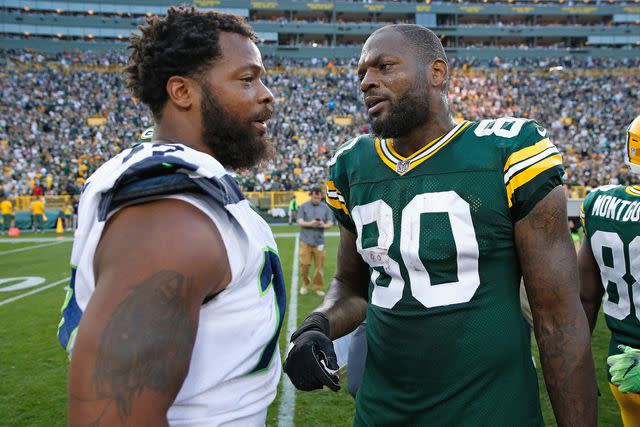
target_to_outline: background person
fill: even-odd
[[[610,389],[618,404],[625,427],[640,425],[640,304],[640,290],[638,283],[640,276],[640,189],[638,185],[608,185],[596,189],[587,195],[581,208],[581,217],[586,237],[583,241],[578,257],[581,281],[581,297],[592,333],[596,325],[599,309],[602,303],[607,325],[611,332],[608,361],[611,366],[608,376]],[[628,165],[633,173],[640,174],[640,115],[627,128],[626,148]]]
[[[33,231],[38,232],[43,232],[44,222],[46,221],[45,210],[45,203],[44,198],[36,198],[31,205],[32,223],[32,227]]]
[[[2,230],[3,234],[8,232],[9,228],[13,226],[14,220],[13,206],[10,199],[6,197],[0,204],[0,213],[2,214],[3,222]]]
[[[324,296],[324,259],[325,255],[324,236],[324,230],[333,226],[333,216],[330,209],[322,199],[322,190],[317,187],[310,191],[311,200],[304,203],[299,207],[297,215],[297,222],[301,225],[300,236],[300,266],[303,282],[300,292],[301,296],[307,294],[309,290],[310,280],[310,271],[311,261],[313,260],[314,266],[313,285],[315,293],[320,296]]]
[[[294,195],[291,200],[289,204],[288,213],[288,223],[290,226],[293,222],[297,222],[297,217],[298,205],[296,196]]]

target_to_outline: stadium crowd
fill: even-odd
[[[3,80],[0,103],[0,166],[3,172],[0,181],[1,196],[77,194],[87,177],[106,160],[137,141],[142,131],[153,124],[150,113],[130,97],[119,69],[125,61],[124,53],[99,54],[71,53],[45,56],[27,52],[10,52],[0,71]],[[493,60],[489,61],[454,59],[450,95],[453,112],[457,117],[473,120],[510,116],[533,118],[548,128],[552,139],[563,153],[568,184],[590,188],[604,184],[629,182],[631,177],[623,165],[624,129],[640,108],[640,80],[633,69],[640,69],[639,60],[582,59],[543,59]],[[239,177],[245,191],[305,190],[324,183],[326,164],[338,146],[357,134],[369,131],[355,70],[355,60],[337,61],[318,59],[306,61],[266,57],[266,65],[270,72],[266,79],[276,98],[276,113],[269,125],[277,152],[274,158],[255,169],[240,172]]]

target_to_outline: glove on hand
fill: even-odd
[[[619,391],[626,393],[640,393],[640,350],[627,346],[621,345],[617,347],[624,352],[620,354],[611,356],[606,360],[610,367],[609,371],[611,376],[611,382],[618,386]]]
[[[306,318],[302,325],[292,334],[290,346],[284,366],[284,371],[289,377],[296,388],[303,391],[320,389],[325,385],[334,391],[340,390],[339,379],[334,373],[339,368],[333,344],[329,337],[329,320],[323,313],[314,312]]]

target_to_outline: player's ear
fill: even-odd
[[[194,103],[194,99],[196,87],[195,82],[191,79],[180,76],[172,76],[167,80],[166,89],[170,102],[171,102],[181,109],[189,109]]]
[[[431,63],[430,71],[431,81],[431,85],[435,87],[441,88],[446,82],[448,78],[448,66],[446,62],[441,59],[437,59]]]

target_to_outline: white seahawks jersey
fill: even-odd
[[[264,425],[267,407],[274,399],[281,371],[278,337],[285,309],[285,292],[281,267],[271,230],[261,217],[254,212],[233,179],[213,157],[179,144],[142,143],[124,151],[106,163],[91,176],[83,189],[78,213],[79,219],[72,252],[72,278],[63,307],[63,316],[57,333],[62,346],[71,353],[79,322],[94,290],[93,258],[107,219],[124,206],[161,198],[175,198],[190,203],[205,212],[217,226],[226,247],[232,278],[227,288],[202,306],[197,334],[188,375],[168,414],[169,424],[177,426],[245,426]]]

